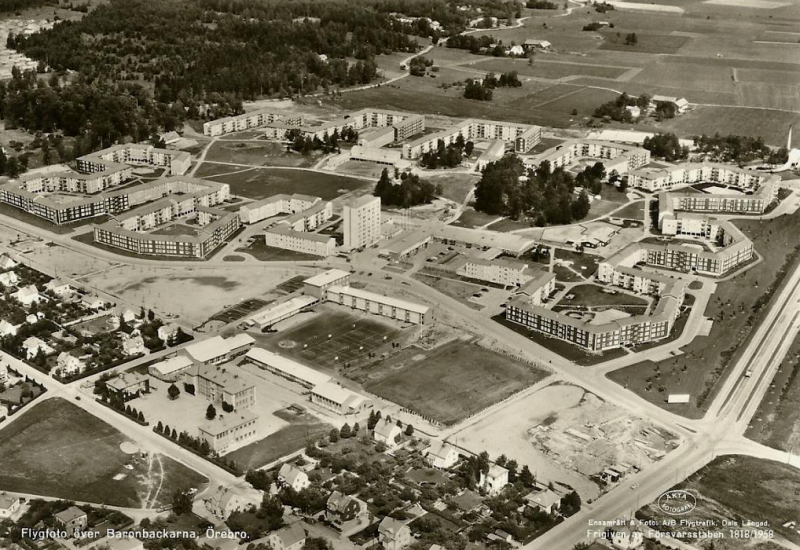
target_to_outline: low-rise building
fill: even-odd
[[[541,488],[531,492],[524,497],[526,504],[531,507],[546,512],[544,513],[552,514],[560,508],[561,496],[548,488]]]
[[[310,394],[311,402],[338,414],[356,414],[371,404],[368,398],[343,387],[333,382],[326,382],[317,385],[312,389]]]
[[[424,324],[429,320],[430,308],[422,305],[351,287],[331,286],[327,292],[327,301],[369,313],[391,318],[403,322],[413,324]]]
[[[433,467],[441,469],[450,469],[458,463],[459,459],[459,454],[457,448],[446,442],[435,442],[430,448],[425,451],[425,455],[428,462]]]
[[[124,372],[106,382],[106,385],[109,391],[125,401],[135,398],[150,391],[150,379],[147,375],[131,371],[132,372]]]
[[[378,442],[385,444],[390,449],[395,449],[398,445],[398,439],[402,432],[402,428],[392,421],[385,419],[381,419],[375,426],[373,432],[373,438]]]
[[[199,427],[199,437],[208,443],[212,450],[220,454],[225,454],[256,440],[256,423],[258,416],[249,410],[241,410],[230,413],[219,414],[212,420],[207,422]]]
[[[508,477],[509,473],[507,469],[496,464],[492,464],[486,474],[481,473],[479,482],[479,486],[489,494],[494,495],[502,491],[509,483]]]
[[[468,248],[476,248],[480,250],[496,249],[516,257],[535,246],[535,240],[508,233],[503,233],[489,230],[458,227],[450,225],[439,225],[432,230],[431,235],[434,240],[449,245],[459,245]]]
[[[259,348],[252,348],[245,356],[248,361],[267,371],[291,381],[300,385],[306,389],[311,389],[318,385],[324,384],[330,382],[330,377],[311,368],[275,353]]]
[[[313,276],[303,281],[304,293],[311,295],[321,300],[327,299],[327,290],[332,286],[349,286],[351,272],[336,269],[331,269]]]
[[[336,240],[334,236],[302,231],[297,231],[283,225],[280,225],[269,229],[265,232],[264,237],[266,246],[283,249],[324,257],[328,257],[336,254],[337,248]]]
[[[3,492],[0,495],[0,518],[5,519],[11,518],[20,509],[21,503],[20,497]]]
[[[181,352],[189,357],[196,363],[207,365],[224,363],[240,355],[244,354],[254,345],[255,341],[252,337],[244,333],[240,333],[230,338],[224,338],[221,336],[215,336],[211,338],[193,343],[182,349]]]
[[[16,335],[18,330],[21,325],[14,325],[5,320],[0,320],[0,336],[11,336]]]
[[[233,513],[237,511],[241,511],[246,508],[248,503],[229,488],[219,485],[210,496],[204,500],[207,510],[219,519],[225,520]]]
[[[69,536],[73,536],[77,533],[85,530],[88,524],[88,514],[81,509],[75,506],[72,506],[54,515],[54,518],[57,526],[58,526],[68,533]]]
[[[328,499],[326,505],[326,519],[332,523],[340,525],[356,518],[361,513],[361,507],[357,499],[335,490],[331,494]]]
[[[29,306],[34,303],[38,303],[46,298],[39,294],[39,291],[35,285],[29,285],[19,289],[14,293],[12,295],[19,303],[25,306]]]
[[[16,273],[12,271],[8,271],[0,274],[0,285],[7,287],[12,287],[18,284],[19,279]]]
[[[39,338],[32,336],[23,341],[22,348],[28,360],[32,359],[37,356],[40,352],[47,356],[55,353],[55,349]]]
[[[140,334],[131,335],[123,339],[122,346],[122,350],[125,356],[129,357],[137,355],[143,355],[148,351]]]
[[[304,547],[306,539],[306,533],[300,523],[295,523],[281,528],[269,534],[267,538],[272,550],[300,550]]]
[[[289,487],[298,492],[310,486],[310,481],[306,473],[292,464],[284,463],[280,468],[277,479],[284,487]]]
[[[61,376],[72,376],[81,373],[87,368],[85,363],[81,359],[66,352],[61,352],[57,358],[57,370],[60,372]]]
[[[389,517],[385,517],[380,523],[378,529],[378,539],[385,550],[401,550],[412,544],[413,540],[410,529],[405,522]]]
[[[175,382],[179,380],[185,372],[193,366],[194,362],[189,356],[179,355],[149,366],[148,373],[152,376],[160,380],[167,382]]]

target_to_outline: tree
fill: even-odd
[[[213,404],[209,404],[206,411],[206,419],[210,421],[215,419],[217,413],[215,408]]]
[[[181,392],[180,391],[178,387],[173,383],[168,388],[167,392],[170,400],[174,400],[178,398]]]
[[[341,428],[339,432],[339,436],[343,439],[347,439],[351,437],[352,435],[351,429],[349,425],[350,424],[345,423]]]
[[[193,501],[192,495],[186,490],[182,491],[178,491],[173,494],[171,503],[173,512],[178,515],[188,514],[192,511]]]
[[[527,465],[524,465],[519,475],[519,479],[525,487],[533,487],[535,483],[535,478]]]
[[[226,401],[222,401],[221,406],[224,412],[229,413],[233,412],[234,408],[235,407],[231,404],[227,403]]]
[[[323,538],[319,537],[307,537],[303,546],[303,550],[332,550],[332,546],[330,542]]]
[[[329,439],[331,443],[335,443],[338,442],[339,438],[339,433],[334,427],[329,433]]]
[[[625,36],[625,44],[628,45],[635,45],[638,43],[638,39],[636,35],[636,33],[631,33]]]
[[[161,421],[159,421],[156,427],[156,431],[159,433],[163,433],[164,429]]]
[[[142,411],[139,411],[137,417],[138,421],[143,423],[145,422],[145,418]]]
[[[178,435],[175,429],[173,427],[171,434],[171,439],[178,441]]]
[[[356,422],[355,424],[354,422],[353,431],[352,429],[353,436],[357,436],[358,433],[360,429],[360,426],[358,422]]]
[[[406,427],[405,431],[405,435],[410,437],[413,436],[414,432],[414,427],[410,424],[409,423]]]

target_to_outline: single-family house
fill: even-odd
[[[412,543],[412,538],[410,529],[405,522],[389,517],[385,517],[380,523],[378,529],[378,539],[385,550],[400,550],[408,546]]]
[[[390,449],[396,448],[398,444],[397,441],[398,436],[402,433],[402,429],[394,422],[386,419],[381,419],[375,426],[373,434],[375,441],[382,442]]]
[[[307,474],[295,466],[287,463],[286,463],[281,466],[278,475],[278,480],[283,486],[290,487],[296,491],[300,491],[311,485]]]
[[[121,322],[124,322],[128,324],[134,323],[137,320],[138,316],[137,312],[134,311],[129,308],[122,308],[119,313],[118,316]]]
[[[0,255],[0,269],[7,270],[12,269],[18,265],[18,263],[5,254]]]
[[[644,542],[644,537],[642,532],[638,527],[631,525],[614,530],[612,534],[611,541],[613,548],[620,550],[632,550],[640,548]]]
[[[29,285],[16,290],[18,291],[11,295],[24,306],[29,306],[34,303],[37,303],[45,298],[40,295],[36,285]]]
[[[11,518],[19,509],[21,505],[21,502],[19,497],[2,492],[0,495],[0,518]]]
[[[34,314],[32,313],[26,316],[26,320],[25,322],[29,324],[34,324],[44,318],[44,314],[42,312],[38,312]]]
[[[63,281],[59,279],[53,279],[44,285],[45,289],[51,292],[60,298],[67,298],[72,296],[76,291],[70,285]]]
[[[515,46],[511,46],[507,51],[507,54],[511,56],[523,56],[525,53],[525,49],[520,45],[513,45]]]
[[[71,376],[83,372],[86,368],[86,364],[79,358],[64,351],[59,354],[57,358],[57,368],[60,372],[62,376]]]
[[[306,535],[305,531],[299,522],[281,528],[273,532],[268,535],[268,541],[272,550],[300,550],[305,546]]]
[[[46,355],[55,354],[55,350],[45,342],[38,338],[32,336],[23,341],[22,347],[28,360],[32,359],[38,355],[40,351]]]
[[[86,529],[88,522],[88,514],[76,506],[72,506],[54,515],[54,518],[57,525],[67,532],[69,536],[74,536],[76,532],[84,531]]]
[[[126,356],[130,356],[144,354],[148,351],[144,344],[143,338],[138,333],[134,336],[132,335],[124,338],[122,344],[123,352]]]
[[[501,541],[510,545],[514,541],[513,536],[509,533],[502,530],[498,529],[493,532],[487,535],[487,539],[491,541]]]
[[[453,504],[464,514],[477,511],[484,506],[482,497],[472,490],[467,489],[463,492],[452,499]]]
[[[157,332],[158,338],[165,342],[169,342],[177,335],[179,326],[173,323],[169,323],[163,325],[159,327]]]
[[[326,519],[335,524],[342,524],[348,521],[355,519],[361,511],[361,507],[357,499],[335,490],[331,494],[328,499],[326,505]]]
[[[100,298],[96,296],[85,296],[81,301],[81,305],[86,309],[96,311],[103,310],[106,306],[106,302]]]
[[[561,496],[548,488],[535,490],[526,495],[524,499],[527,505],[533,508],[552,514],[560,508]]]
[[[441,469],[448,469],[454,466],[459,461],[459,454],[456,448],[451,444],[444,442],[439,442],[434,444],[426,450],[426,459],[431,466]]]
[[[526,39],[523,46],[526,51],[536,50],[541,51],[546,51],[550,49],[552,45],[549,41],[541,39]]]
[[[206,509],[216,517],[224,520],[228,518],[233,512],[240,511],[246,508],[248,504],[244,499],[234,493],[228,488],[220,485],[212,494],[209,498],[205,499]]]
[[[181,137],[176,131],[170,131],[163,133],[159,134],[159,138],[163,141],[165,145],[172,145],[180,141]]]
[[[19,279],[17,275],[12,271],[7,271],[9,272],[0,273],[0,284],[5,287],[9,287],[17,285]]]
[[[494,495],[498,493],[509,483],[508,478],[508,470],[496,464],[491,465],[487,474],[481,473],[479,485],[490,495]]]
[[[22,325],[14,325],[5,320],[0,320],[0,336],[12,336],[17,334],[18,328]]]

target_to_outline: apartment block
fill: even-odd
[[[290,250],[314,255],[318,256],[327,257],[335,254],[337,247],[335,238],[330,235],[325,235],[303,231],[296,231],[284,225],[280,225],[276,227],[268,229],[265,233],[265,244],[272,247]]]
[[[381,238],[381,202],[379,197],[365,195],[344,204],[343,213],[344,250],[351,250],[362,247],[370,246],[379,242]]]

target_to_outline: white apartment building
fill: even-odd
[[[381,240],[381,201],[379,197],[365,195],[344,204],[343,215],[344,249],[349,250],[373,245]]]
[[[476,258],[470,260],[457,270],[458,275],[486,282],[506,286],[520,286],[531,279],[531,275],[525,273],[528,267],[527,263],[522,261],[501,259],[487,260]]]
[[[333,236],[307,232],[303,231],[295,231],[284,225],[268,229],[265,233],[265,245],[278,248],[325,257],[336,254],[336,241]]]

